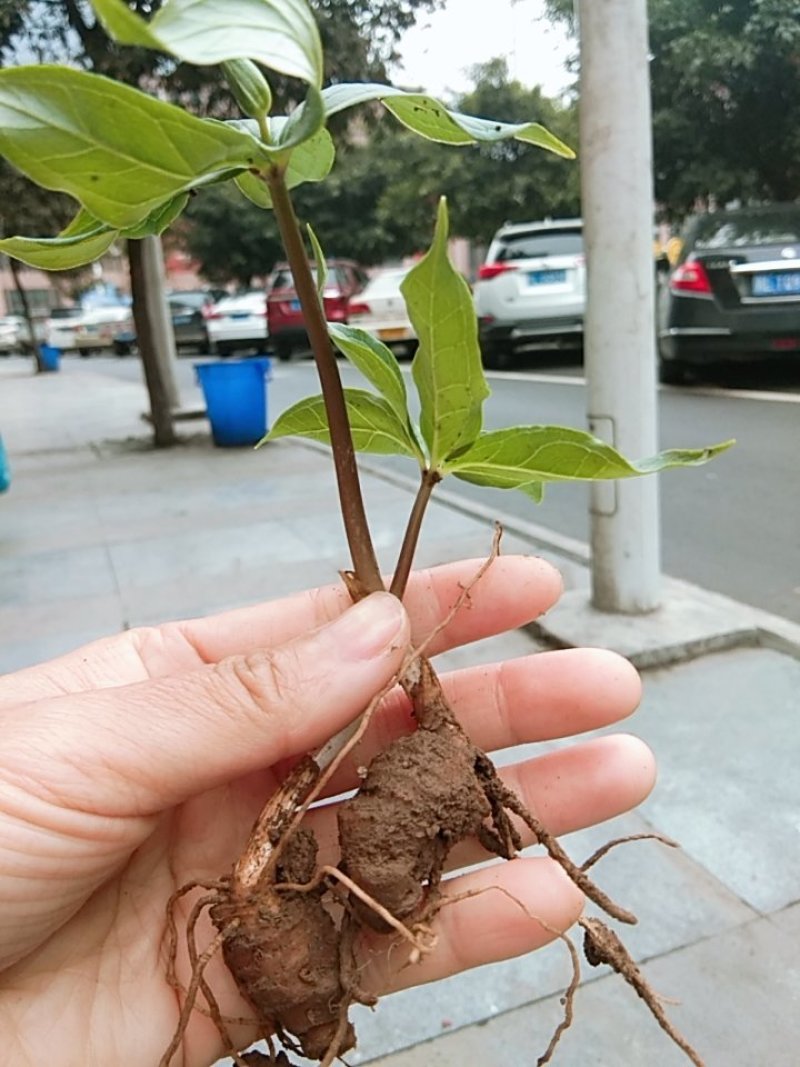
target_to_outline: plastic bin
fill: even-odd
[[[59,370],[60,366],[61,349],[50,345],[42,344],[40,347],[40,357],[43,370],[49,372],[54,372]]]
[[[207,412],[215,445],[222,447],[238,447],[256,444],[267,433],[267,382],[270,376],[271,363],[269,358],[260,356],[255,358],[237,359],[194,364],[196,375],[204,394]]]
[[[11,473],[7,455],[2,436],[0,436],[0,493],[8,490],[11,484]]]

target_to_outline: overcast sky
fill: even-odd
[[[552,26],[543,17],[544,0],[447,0],[444,10],[421,16],[417,26],[406,34],[400,46],[404,64],[392,74],[397,83],[419,86],[434,94],[465,91],[472,86],[466,71],[471,66],[499,56],[506,57],[512,77],[529,86],[541,84],[547,95],[556,96],[572,81],[564,67],[565,60],[574,49],[561,28]]]

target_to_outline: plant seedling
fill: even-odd
[[[728,446],[666,451],[634,463],[583,430],[552,426],[521,426],[483,431],[482,406],[489,393],[481,363],[476,321],[469,289],[448,258],[448,214],[441,200],[430,250],[405,278],[403,292],[420,344],[411,369],[419,400],[419,423],[410,414],[405,381],[391,351],[360,328],[326,324],[323,311],[324,255],[310,230],[311,257],[293,211],[290,189],[303,182],[324,180],[335,158],[326,124],[331,116],[358,104],[380,104],[413,132],[450,146],[515,139],[570,158],[573,152],[535,122],[512,124],[457,114],[430,96],[374,84],[341,84],[322,89],[322,45],[304,0],[169,0],[146,22],[120,0],[91,0],[97,14],[116,43],[159,50],[187,64],[220,64],[244,118],[228,122],[199,118],[161,100],[97,75],[51,65],[0,70],[0,152],[43,187],[71,194],[81,205],[72,223],[55,238],[6,238],[0,251],[46,270],[73,267],[95,260],[118,238],[159,234],[179,216],[192,192],[214,182],[233,181],[242,194],[276,215],[318,369],[322,393],[292,406],[277,419],[267,440],[298,434],[331,445],[352,568],[344,577],[354,599],[384,588],[363,505],[354,452],[396,453],[417,462],[421,476],[390,590],[402,598],[429,500],[440,480],[449,475],[481,485],[520,490],[538,503],[548,481],[632,477],[705,462]],[[411,962],[436,949],[432,923],[444,902],[439,886],[450,850],[474,836],[489,853],[511,860],[523,845],[512,814],[527,824],[535,838],[597,906],[624,924],[636,917],[608,898],[586,873],[596,857],[579,867],[499,777],[491,761],[463,732],[422,649],[410,650],[397,681],[408,695],[417,728],[374,757],[355,796],[339,807],[341,857],[336,866],[318,864],[316,840],[302,818],[344,757],[357,742],[385,692],[376,695],[354,733],[333,739],[316,758],[303,758],[267,803],[231,873],[207,885],[189,914],[187,936],[192,972],[177,1031],[160,1064],[168,1067],[179,1048],[198,995],[204,997],[226,1050],[238,1064],[288,1064],[294,1051],[327,1066],[356,1043],[347,1008],[355,1001],[372,1002],[359,987],[355,953],[361,930],[378,931],[407,944]],[[250,1007],[269,1051],[239,1052],[203,972],[219,949]],[[636,989],[667,1032],[697,1065],[702,1060],[668,1022],[660,1004],[615,934],[597,919],[583,921],[587,961],[609,964]],[[272,95],[262,67],[305,82],[305,100],[287,116],[272,115]],[[370,388],[342,389],[334,346],[360,371]],[[578,972],[577,955],[570,945],[576,975],[567,994],[565,1019],[538,1063],[547,1062],[570,1019]],[[195,944],[195,925],[207,907],[218,934],[202,953]],[[167,968],[176,986],[174,942]]]

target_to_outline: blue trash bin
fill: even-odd
[[[11,484],[11,473],[6,450],[3,441],[2,436],[0,436],[0,493],[9,489]]]
[[[43,343],[40,347],[40,357],[43,371],[53,372],[58,371],[60,366],[61,349]]]
[[[256,444],[267,432],[267,384],[271,366],[270,358],[260,357],[245,359],[228,359],[223,361],[194,364],[196,375],[203,391],[215,446],[226,447],[244,446]]]

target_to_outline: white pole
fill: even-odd
[[[580,155],[588,276],[588,297],[585,330],[585,362],[589,426],[592,432],[633,459],[657,452],[656,358],[655,354],[652,155],[646,0],[578,0],[580,47]],[[660,592],[659,508],[656,476],[591,486],[592,605],[600,611],[643,614],[658,607]]]

